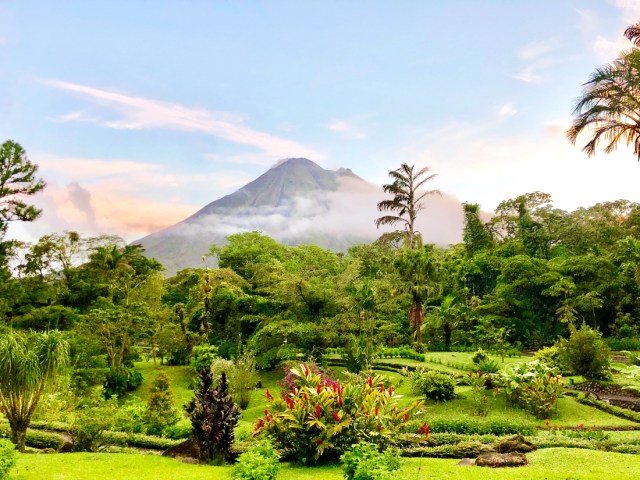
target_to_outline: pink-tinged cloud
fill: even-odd
[[[115,129],[162,129],[198,132],[215,136],[234,143],[251,146],[259,149],[269,156],[276,158],[299,156],[307,157],[316,160],[325,157],[320,152],[296,142],[247,127],[242,123],[243,119],[239,115],[189,107],[174,103],[139,97],[58,80],[51,79],[44,82],[49,86],[85,97],[102,106],[113,110],[120,114],[120,118],[99,120],[100,125]],[[88,118],[81,112],[73,112],[60,117],[57,121],[75,121],[96,122],[94,117]]]

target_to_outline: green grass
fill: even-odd
[[[619,480],[637,479],[640,474],[640,456],[586,450],[558,448],[540,450],[527,455],[530,461],[530,466],[512,469],[492,469],[469,466],[457,466],[458,460],[407,458],[402,460],[402,470],[394,477],[400,480],[444,480],[507,479],[512,480],[549,479],[602,480],[612,479]],[[105,454],[76,453],[67,454],[33,455],[19,454],[17,464],[8,478],[15,480],[108,480],[153,480],[157,479],[192,480],[229,479],[231,468],[185,464],[173,459],[151,455],[129,454]],[[307,468],[284,464],[278,477],[281,480],[338,480],[343,478],[340,466],[326,466]]]

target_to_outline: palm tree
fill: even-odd
[[[424,322],[424,303],[430,295],[439,286],[434,282],[438,272],[438,265],[435,258],[432,245],[428,245],[420,249],[402,249],[396,261],[396,267],[402,280],[399,287],[400,292],[411,295],[411,304],[408,314],[408,318],[414,341],[419,344],[422,342],[422,326]]]
[[[586,130],[592,136],[582,149],[590,156],[594,154],[600,141],[607,143],[603,151],[610,154],[621,141],[634,146],[634,154],[640,162],[640,50],[634,47],[631,51],[623,53],[611,63],[598,68],[584,86],[582,94],[578,99],[573,112],[575,117],[572,126],[566,133],[570,141],[575,144],[579,134]],[[631,41],[640,46],[640,24],[628,28],[624,33]]]
[[[11,438],[20,451],[24,451],[26,434],[31,418],[46,385],[55,375],[63,365],[67,363],[69,348],[60,331],[49,331],[51,332],[34,334],[29,337],[13,332],[0,336],[0,410],[8,419],[11,431]]]
[[[435,178],[436,174],[423,177],[430,170],[427,166],[415,172],[415,166],[404,163],[397,169],[388,172],[394,183],[383,185],[384,192],[392,194],[394,198],[378,202],[377,207],[380,212],[395,212],[397,215],[385,215],[375,220],[376,226],[385,225],[395,225],[399,223],[404,224],[405,232],[410,248],[418,248],[420,244],[419,233],[415,231],[415,223],[418,212],[424,208],[422,201],[427,195],[440,194],[439,190],[430,190],[419,192],[420,188],[427,182]]]

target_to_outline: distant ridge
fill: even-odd
[[[351,245],[373,241],[385,231],[375,229],[374,220],[377,216],[376,203],[385,197],[381,188],[367,182],[348,169],[327,170],[305,158],[289,158],[281,161],[254,180],[236,191],[210,203],[188,218],[172,226],[135,241],[143,245],[147,256],[156,258],[167,268],[166,274],[171,275],[184,268],[202,266],[202,257],[213,243],[223,246],[228,235],[245,231],[260,231],[287,245],[314,244],[334,250],[345,250]],[[431,217],[423,233],[426,241],[443,244],[460,242],[462,225],[462,210],[459,202],[451,196],[430,199],[424,218]]]

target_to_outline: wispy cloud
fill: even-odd
[[[510,117],[517,114],[518,110],[510,103],[509,103],[500,107],[498,111],[498,116],[501,118],[505,118]]]
[[[353,139],[362,139],[366,138],[366,134],[362,129],[351,122],[346,121],[342,120],[335,120],[326,125],[326,128],[332,131],[337,133],[346,138]]]
[[[319,160],[324,156],[318,151],[294,141],[250,128],[243,124],[243,118],[235,114],[185,106],[175,103],[145,98],[53,79],[49,79],[44,82],[51,87],[69,92],[87,98],[108,111],[107,115],[119,114],[112,118],[98,119],[86,116],[81,112],[73,112],[59,117],[57,121],[85,121],[98,122],[107,128],[136,130],[147,129],[162,129],[198,132],[218,137],[233,143],[255,147],[274,158],[301,156]]]
[[[526,63],[524,67],[511,77],[527,83],[537,84],[541,83],[544,79],[541,72],[555,65],[564,61],[550,56],[560,46],[558,41],[555,37],[540,41],[532,42],[525,45],[518,50],[518,57]]]

